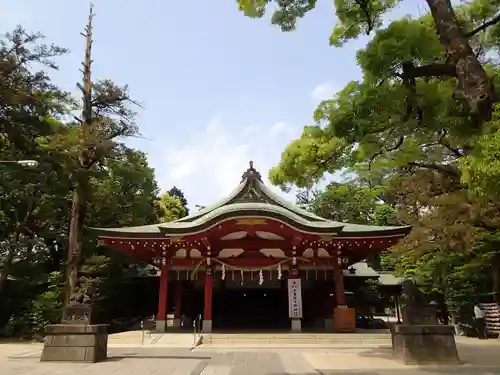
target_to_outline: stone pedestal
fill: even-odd
[[[108,338],[107,325],[80,325],[58,324],[47,326],[43,349],[41,357],[41,361],[61,361],[84,362],[98,362],[107,359],[107,344]]]
[[[301,323],[301,319],[299,318],[291,318],[291,332],[298,333],[298,332],[302,332]]]
[[[181,327],[181,319],[179,318],[175,318],[171,319],[167,319],[167,327],[171,328],[178,329]]]
[[[63,311],[63,318],[61,324],[49,325],[46,328],[46,334],[44,342],[44,346],[40,361],[61,361],[84,362],[98,362],[107,359],[107,346],[108,338],[107,325],[97,325],[91,324],[92,314],[92,310],[91,306],[77,303],[65,307]]]
[[[356,329],[356,316],[354,308],[344,307],[338,307],[334,309],[333,323],[333,327],[334,331],[339,332],[354,332]]]
[[[421,306],[406,306],[402,308],[403,324],[406,325],[438,325],[437,312],[437,308],[432,305],[423,305]]]
[[[175,318],[175,315],[173,314],[167,314],[167,318],[166,323],[167,330],[170,328],[176,329],[180,328],[181,324],[181,319],[179,318]]]
[[[158,333],[165,333],[166,331],[166,321],[164,320],[156,320],[156,327],[155,332]]]
[[[326,331],[333,331],[334,327],[334,322],[333,318],[326,318],[328,319],[324,319],[324,323],[323,326]]]
[[[454,336],[454,330],[453,326],[441,325],[408,325],[396,325],[391,329],[393,354],[394,358],[406,364],[442,364],[459,363],[459,359]]]
[[[202,325],[202,332],[207,333],[211,333],[212,331],[212,320],[203,320]]]

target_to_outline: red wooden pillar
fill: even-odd
[[[212,267],[207,265],[205,273],[204,288],[204,303],[203,326],[203,332],[212,332],[212,306],[213,300],[212,302],[213,292],[213,280]]]
[[[167,312],[168,292],[168,268],[165,264],[161,266],[161,271],[159,283],[158,307],[156,321],[156,326],[157,332],[165,332],[166,328],[166,316]]]

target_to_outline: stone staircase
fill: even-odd
[[[482,303],[481,306],[485,314],[485,319],[486,327],[487,331],[491,332],[500,333],[500,306],[496,303]]]
[[[192,332],[181,333],[171,332],[157,334],[146,331],[144,333],[140,330],[130,331],[112,334],[108,335],[108,347],[161,347],[184,348],[193,348],[197,343]]]
[[[391,346],[391,336],[387,330],[373,332],[341,333],[208,333],[202,334],[201,345],[208,347],[216,346],[221,347],[326,347],[349,348],[370,347]]]

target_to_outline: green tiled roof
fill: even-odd
[[[160,224],[155,224],[151,225],[148,225],[131,227],[111,228],[106,228],[111,231],[122,232],[127,232],[148,233],[161,233],[159,229]]]
[[[367,261],[363,261],[353,264],[351,267],[355,270],[354,274],[350,273],[349,269],[343,271],[344,276],[349,277],[372,278],[376,278],[380,285],[389,286],[396,286],[400,284],[404,281],[404,278],[394,276],[391,272],[378,272],[368,265]]]
[[[194,220],[185,222],[181,220],[165,223],[159,225],[160,230],[166,234],[173,233],[180,234],[187,231],[208,229],[222,219],[232,217],[266,217],[279,220],[287,223],[303,231],[318,232],[324,234],[335,234],[341,231],[343,227],[343,223],[334,222],[325,220],[321,221],[310,221],[287,209],[277,205],[257,202],[246,202],[244,203],[231,203],[214,208],[203,215],[197,216]]]
[[[149,236],[163,237],[163,236],[159,228],[159,224],[152,225],[148,225],[132,227],[110,228],[89,228],[95,231],[98,235],[105,236],[118,236],[116,237],[125,236],[130,236],[134,237]]]
[[[172,235],[185,235],[202,231],[209,228],[222,220],[234,217],[261,217],[274,219],[284,222],[301,231],[328,235],[333,234],[340,236],[360,235],[365,236],[371,236],[397,234],[407,234],[412,227],[384,227],[343,223],[322,218],[283,199],[263,184],[260,174],[253,167],[252,161],[250,167],[243,175],[240,184],[225,198],[213,205],[205,208],[191,215],[172,222],[139,227],[119,228],[93,228],[101,235],[131,236],[138,237],[142,235],[158,237]]]
[[[333,221],[332,222],[344,225],[341,233],[343,236],[356,235],[370,233],[373,235],[382,234],[380,233],[387,234],[388,232],[392,232],[392,234],[407,234],[411,230],[411,226],[381,226],[365,225],[344,223]]]
[[[362,262],[355,263],[350,267],[348,268],[353,268],[355,272],[352,275],[349,270],[349,269],[344,270],[343,272],[344,276],[357,277],[373,278],[377,278],[379,277],[379,273],[369,266],[366,261],[360,261]]]
[[[204,208],[190,215],[173,222],[191,222],[204,215],[214,210],[227,204],[236,196],[243,190],[246,184],[246,181],[242,181],[228,196],[222,199],[216,203],[210,206]]]
[[[254,178],[245,177],[239,185],[225,198],[211,206],[205,208],[189,216],[180,219],[175,222],[192,222],[205,215],[226,205],[237,202],[242,203],[244,193],[251,189],[252,189],[261,197],[260,201],[266,201],[267,205],[275,205],[284,209],[294,214],[313,222],[330,222],[327,219],[320,217],[297,206],[281,198],[270,189],[264,185],[259,176]],[[244,204],[238,207],[245,208]],[[247,203],[253,203],[250,199]]]
[[[399,285],[406,279],[399,277],[392,275],[394,274],[387,273],[380,273],[379,280],[378,280],[381,285],[394,286]]]

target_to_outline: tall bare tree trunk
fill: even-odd
[[[78,272],[81,264],[82,256],[82,245],[84,222],[86,207],[86,198],[83,189],[78,185],[74,190],[73,195],[70,226],[69,231],[69,239],[68,254],[66,278],[66,285],[65,302],[67,305],[70,301],[71,297],[75,295],[78,289]]]
[[[82,92],[82,107],[83,105],[81,124],[83,132],[78,157],[78,161],[79,165],[74,172],[75,179],[69,233],[68,255],[66,275],[66,287],[65,300],[66,304],[70,302],[71,298],[77,293],[78,289],[79,269],[82,261],[84,220],[85,218],[88,196],[89,183],[88,170],[91,165],[88,159],[88,151],[86,148],[86,141],[91,134],[92,120],[92,92],[91,69],[92,26],[93,12],[92,4],[90,7],[88,22],[84,35],[86,39],[85,54],[82,71],[83,75],[83,85],[78,85]]]
[[[470,44],[468,39],[462,31],[458,22],[452,5],[450,0],[426,0],[430,8],[441,42],[456,68],[458,83],[457,94],[465,100],[476,119],[479,127],[483,122],[491,120],[494,98],[494,93],[492,84]]]

